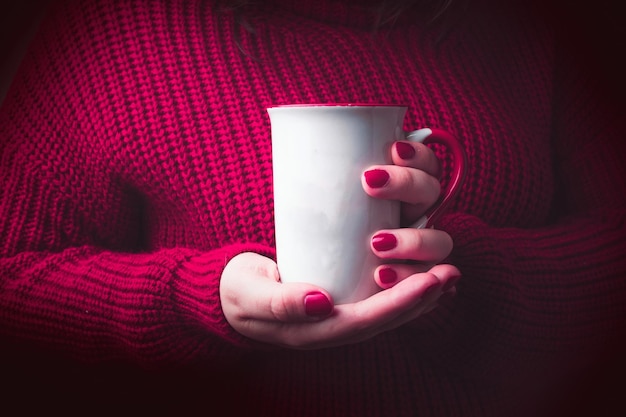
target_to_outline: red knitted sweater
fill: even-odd
[[[417,8],[372,32],[368,10],[330,1],[276,1],[274,5],[230,10],[195,1],[91,1],[55,6],[32,45],[4,103],[0,116],[0,334],[9,341],[62,352],[82,363],[129,362],[154,371],[190,366],[205,373],[202,381],[217,391],[196,387],[200,403],[251,412],[247,415],[332,416],[507,416],[530,381],[542,388],[603,348],[622,328],[626,309],[625,210],[620,190],[626,189],[622,128],[607,107],[595,103],[593,81],[580,77],[558,53],[547,29],[524,14],[474,5],[457,20],[428,26]],[[456,245],[450,260],[464,273],[456,298],[415,322],[359,345],[303,353],[261,346],[237,334],[222,317],[217,284],[224,265],[236,254],[251,250],[272,257],[274,248],[270,135],[266,106],[274,104],[312,102],[408,103],[406,128],[435,127],[453,132],[467,148],[470,169],[458,201],[437,227],[451,234]],[[235,392],[246,400],[230,405],[215,393]],[[539,393],[527,389],[526,400],[538,402]]]

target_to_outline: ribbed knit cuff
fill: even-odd
[[[482,231],[486,229],[487,225],[477,217],[459,213],[451,213],[443,215],[438,223],[437,228],[447,232],[453,238],[454,248],[452,253],[447,261],[453,262],[480,254],[483,255],[482,248],[489,244],[485,235]]]
[[[206,343],[206,346],[198,346],[202,350],[207,350],[209,355],[231,356],[241,349],[246,350],[267,349],[266,345],[254,341],[236,332],[227,321],[222,311],[219,289],[219,283],[223,269],[232,258],[244,252],[253,252],[274,259],[276,254],[273,249],[262,245],[251,243],[230,245],[213,251],[191,256],[181,262],[174,272],[174,304],[179,310],[184,322],[189,323],[198,330],[198,343]],[[203,329],[206,335],[212,334],[218,336],[220,342],[203,338]]]

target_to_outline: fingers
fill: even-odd
[[[433,229],[419,229],[405,228],[407,229],[383,230],[373,236],[370,243],[373,252],[382,259],[397,260],[411,260],[417,262],[412,264],[406,263],[391,263],[379,266],[375,272],[375,280],[379,287],[386,289],[393,287],[399,282],[414,274],[427,271],[433,265],[444,259],[452,252],[453,242],[451,238],[446,232]]]
[[[438,179],[441,174],[441,163],[432,150],[427,146],[421,143],[403,141],[399,141],[394,143],[391,150],[392,160],[395,165],[415,168],[423,171]]]
[[[387,291],[380,292],[360,302],[335,306],[333,314],[322,320],[304,325],[297,323],[285,324],[278,332],[271,322],[258,323],[257,330],[265,327],[265,331],[260,332],[260,336],[267,342],[298,349],[315,349],[361,342],[375,336],[380,333],[395,328],[431,308],[442,285],[438,277],[433,273],[415,274]]]
[[[435,265],[432,268],[426,265],[416,264],[399,264],[380,265],[375,271],[375,280],[379,287],[383,289],[387,289],[392,287],[406,279],[416,274],[427,272],[429,272],[433,269],[443,267],[443,265]],[[450,284],[445,281],[444,286],[448,285],[444,292],[450,289],[457,283],[455,281]],[[460,275],[457,271],[453,271],[452,275]]]
[[[427,265],[419,265],[401,264],[397,264],[381,265],[376,268],[374,278],[378,286],[383,289],[388,289],[407,278],[417,273],[425,272],[429,269]]]
[[[437,263],[446,258],[451,252],[453,248],[453,242],[451,237],[444,231],[432,229],[424,229],[402,228],[403,229],[386,230],[382,230],[376,233],[372,238],[370,243],[371,248],[375,255],[383,259],[388,259],[411,260],[426,263]]]
[[[433,309],[442,293],[447,292],[461,273],[452,265],[437,265],[427,272],[412,274],[388,289],[357,303],[333,306],[329,295],[314,286],[306,284],[282,284],[278,282],[276,266],[271,260],[260,255],[247,253],[233,258],[223,271],[220,287],[220,298],[225,317],[239,333],[259,341],[297,349],[311,349],[336,346],[360,342],[397,327]],[[316,317],[310,315],[315,311],[323,314]]]
[[[439,280],[439,285],[434,285],[427,290],[422,296],[420,302],[419,309],[410,309],[401,313],[394,320],[390,327],[384,323],[376,330],[382,332],[390,330],[395,327],[402,325],[434,310],[444,298],[453,297],[456,293],[456,284],[461,277],[460,272],[457,268],[451,265],[441,264],[433,267],[426,274],[422,273],[415,274],[399,282],[398,285],[403,291],[406,291],[406,284],[415,285],[416,280],[423,276],[433,275]],[[393,289],[388,289],[382,293],[391,291]]]
[[[394,142],[391,148],[391,154],[393,165],[381,165],[369,167],[362,176],[362,184],[366,193],[373,197],[378,198],[401,201],[408,204],[402,204],[402,217],[409,225],[416,220],[439,199],[441,191],[440,183],[438,179],[441,174],[441,164],[433,151],[424,144],[405,141]]]
[[[415,205],[428,207],[435,203],[439,197],[441,189],[439,181],[434,177],[422,170],[393,165],[370,166],[364,173],[362,177],[362,185],[367,194],[373,197],[383,199],[396,200]]]
[[[307,325],[306,329],[299,327],[289,327],[289,337],[287,341],[287,346],[300,349],[313,349],[361,342],[382,333],[398,327],[434,309],[437,305],[437,301],[443,293],[453,291],[453,286],[460,275],[458,269],[451,265],[438,265],[426,273],[415,274],[400,282],[392,288],[378,293],[367,299],[353,304],[339,305],[335,307],[335,312],[323,321]]]

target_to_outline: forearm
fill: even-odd
[[[249,342],[232,330],[223,317],[219,301],[218,284],[220,274],[226,262],[237,253],[248,250],[264,253],[268,249],[252,245],[232,245],[222,249],[204,253],[188,249],[168,249],[149,254],[123,254],[86,247],[68,249],[60,253],[24,253],[0,260],[0,269],[3,285],[0,295],[0,331],[4,336],[41,345],[48,348],[62,351],[85,361],[134,360],[147,366],[158,366],[168,363],[200,362],[204,360],[233,358],[245,351]]]
[[[456,245],[450,260],[461,270],[463,277],[459,283],[457,297],[414,325],[418,329],[419,349],[426,355],[432,355],[446,345],[446,358],[436,355],[432,358],[460,371],[466,367],[484,373],[511,372],[511,369],[542,372],[547,363],[554,363],[568,355],[581,356],[604,349],[613,337],[624,330],[626,311],[623,300],[626,289],[626,260],[622,254],[626,241],[625,214],[622,210],[607,210],[596,218],[589,217],[567,218],[556,224],[535,229],[507,228],[493,228],[471,215],[453,214],[444,217],[440,227],[449,232]]]

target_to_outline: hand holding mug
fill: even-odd
[[[445,144],[450,138],[446,132],[434,132],[429,129],[412,132],[409,137],[413,142],[405,141],[404,132],[397,132],[404,112],[395,108],[381,118],[390,122],[381,132],[388,135],[390,126],[399,139],[390,146],[376,146],[375,154],[386,152],[385,164],[366,165],[359,187],[363,194],[356,193],[357,199],[382,203],[378,210],[368,205],[360,208],[371,216],[372,211],[383,214],[382,218],[371,218],[376,222],[383,221],[395,226],[384,230],[374,229],[367,242],[368,248],[361,248],[358,242],[342,241],[347,245],[363,249],[367,258],[377,260],[373,269],[371,261],[366,265],[365,277],[345,277],[351,285],[367,288],[368,295],[364,296],[363,290],[356,299],[335,304],[334,295],[315,281],[285,280],[276,263],[260,255],[251,253],[240,254],[229,262],[222,275],[220,293],[224,314],[231,325],[240,333],[256,340],[282,346],[303,349],[321,348],[359,342],[404,324],[435,308],[441,295],[454,292],[460,273],[453,265],[438,264],[452,251],[452,241],[446,233],[427,227],[439,215],[437,210],[449,203],[461,182],[464,162],[455,155],[457,165],[450,185],[441,198],[438,177],[440,169],[439,162],[432,151],[419,142],[430,139]],[[314,166],[298,158],[287,159],[279,157],[278,165],[298,170]],[[399,228],[399,209],[406,223],[422,218],[416,228]],[[301,196],[315,195],[318,183],[314,181],[313,190],[286,188]],[[278,199],[289,207],[298,204],[297,196],[287,194]],[[295,141],[285,145],[302,154],[303,149]],[[297,225],[296,214],[291,213],[286,224]],[[360,121],[348,123],[348,128],[363,124],[363,116]],[[365,152],[360,161],[370,160],[371,152]],[[331,164],[322,166],[336,174],[336,169]],[[301,235],[300,246],[306,246],[306,235]],[[348,156],[354,149],[344,144]],[[371,290],[377,284],[386,291]],[[354,171],[354,165],[348,164],[350,173]],[[363,132],[372,132],[371,124]],[[341,165],[346,159],[338,158]],[[347,291],[354,295],[354,289]]]
[[[429,228],[455,196],[462,182],[466,166],[464,151],[454,137],[442,130],[425,128],[404,134],[403,123],[407,107],[388,105],[349,105],[294,105],[269,108],[272,139],[275,231],[278,268],[282,282],[306,282],[328,290],[337,304],[350,303],[364,299],[381,290],[372,278],[376,272],[380,278],[381,264],[390,262],[388,256],[401,256],[405,259],[423,261],[409,255],[407,249],[424,237],[432,244],[446,245],[441,233],[406,231],[382,233],[400,227],[401,209],[400,201],[404,202],[404,214],[410,217],[425,212],[425,216],[414,227]],[[454,170],[448,186],[439,199],[438,168],[438,162],[431,150],[418,144],[432,142],[444,145],[454,156]],[[396,247],[385,250],[376,249],[376,242],[389,246],[395,240]],[[440,249],[428,257],[443,260]],[[406,267],[396,271],[406,275]]]
[[[441,171],[440,162],[431,149],[420,142],[398,141],[391,148],[392,165],[379,165],[368,167],[362,178],[362,185],[365,192],[372,197],[385,200],[401,201],[401,223],[407,225],[424,224],[425,213],[431,212],[440,199],[441,193],[439,178]],[[448,256],[453,248],[453,242],[446,232],[430,228],[407,227],[403,228],[376,231],[370,242],[371,250],[383,263],[377,267],[374,275],[379,287],[389,288],[405,278],[420,272],[425,272]],[[396,260],[410,261],[400,263]]]
[[[228,321],[237,332],[254,340],[274,345],[297,349],[318,349],[361,342],[402,325],[435,308],[442,294],[454,292],[454,285],[460,272],[452,265],[435,265],[429,272],[413,274],[387,290],[379,292],[359,302],[333,305],[332,297],[326,290],[307,283],[281,283],[276,263],[270,259],[255,253],[243,253],[230,260],[223,272],[220,285],[222,309]]]

